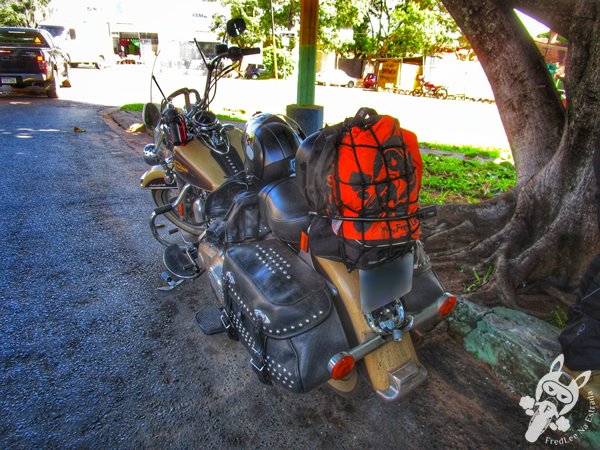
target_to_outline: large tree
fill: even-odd
[[[371,5],[371,0],[358,0],[351,2],[344,0],[319,0],[319,7],[318,30],[318,40],[320,49],[327,51],[333,51],[343,54],[347,53],[349,46],[356,46],[352,40],[351,44],[343,35],[354,28],[359,24],[367,23],[366,19],[369,13]],[[368,29],[359,36],[368,38]]]
[[[449,47],[453,50],[459,45],[460,34],[455,23],[445,9],[440,0],[359,0],[352,2],[341,0],[320,0],[319,5],[319,39],[322,48],[335,51],[343,55],[351,55],[362,58],[395,57],[431,54]],[[352,30],[352,39],[342,39],[343,29]]]
[[[600,249],[599,231],[596,222],[596,208],[592,155],[600,148],[600,2],[588,0],[442,0],[472,45],[492,86],[499,112],[513,153],[518,177],[516,186],[510,193],[480,204],[441,208],[437,226],[427,240],[428,248],[437,255],[439,267],[455,268],[469,273],[474,266],[481,274],[493,266],[494,271],[490,282],[477,294],[478,298],[547,313],[545,306],[557,304],[547,300],[556,298],[564,303],[571,302],[579,279],[591,259]],[[569,43],[565,85],[568,105],[563,107],[540,53],[514,12],[515,7],[567,38]]]
[[[285,31],[291,31],[299,22],[299,0],[291,0],[283,2],[264,0],[222,0],[223,5],[230,7],[231,17],[239,17],[245,19],[247,26],[247,31],[234,41],[243,46],[249,46],[267,42],[271,43],[272,35],[271,5],[273,9],[273,19],[275,27],[275,34],[278,35]],[[216,21],[216,26],[219,26],[220,17]]]
[[[319,5],[318,38],[320,48],[326,51],[334,51],[342,55],[366,58],[381,57],[393,57],[429,54],[448,47],[453,49],[461,45],[459,41],[460,35],[455,23],[447,13],[440,0],[356,0],[352,2],[345,0],[320,0]],[[295,29],[299,22],[300,5],[298,0],[285,1],[255,0],[223,0],[223,4],[229,6],[233,17],[244,17],[248,26],[248,31],[240,36],[235,42],[243,46],[252,45],[261,42],[270,42],[272,29],[270,8],[273,4],[275,29],[276,35]],[[223,17],[217,17],[213,29],[222,28]]]
[[[17,26],[34,27],[38,25],[37,21],[45,16],[45,8],[49,2],[49,0],[3,0],[0,6],[0,26]]]
[[[354,27],[354,40],[349,49],[359,56],[374,57],[392,57],[429,55],[449,48],[453,50],[460,45],[459,41],[460,35],[455,23],[449,15],[440,0],[370,0],[369,9],[362,22]]]

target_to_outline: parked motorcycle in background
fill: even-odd
[[[448,92],[446,87],[442,85],[435,85],[432,83],[425,80],[423,75],[420,75],[417,77],[418,85],[412,92],[411,90],[411,95],[419,97],[424,96],[431,97],[439,99],[446,99],[448,96]]]
[[[142,176],[141,187],[150,190],[157,207],[150,216],[150,228],[155,238],[165,246],[163,261],[169,273],[163,276],[168,283],[162,290],[171,290],[184,281],[206,274],[217,301],[204,305],[195,318],[205,335],[224,333],[243,344],[250,356],[249,366],[261,382],[296,392],[305,392],[325,384],[341,394],[353,393],[362,378],[385,400],[397,400],[423,382],[427,373],[412,345],[411,333],[426,333],[452,311],[457,299],[445,291],[434,272],[422,244],[416,239],[401,244],[402,252],[372,268],[348,267],[341,255],[318,256],[306,239],[313,240],[316,222],[325,223],[329,234],[344,228],[344,216],[331,221],[309,208],[306,180],[315,174],[311,167],[321,132],[307,137],[290,117],[266,113],[257,114],[245,124],[244,131],[223,123],[209,110],[219,80],[238,67],[244,55],[257,53],[259,49],[243,49],[223,43],[216,46],[214,55],[208,57],[198,48],[208,71],[203,93],[184,87],[163,98],[161,105],[146,104],[143,111],[145,125],[154,130],[154,142],[144,147],[144,160],[153,167]],[[393,154],[387,148],[380,156],[389,170],[403,170],[399,154],[408,151],[403,143]],[[428,215],[415,209],[402,216],[376,220],[413,222]],[[243,19],[231,19],[227,24],[228,36],[237,36],[246,28]],[[355,118],[368,122],[377,116],[373,110],[361,109]],[[373,229],[374,219],[356,218],[358,228]],[[165,216],[172,225],[162,228],[156,220]],[[393,196],[393,190],[386,187],[380,195]],[[182,107],[174,105],[177,98],[184,100]],[[370,205],[365,191],[359,195]],[[377,247],[365,250],[380,252]]]

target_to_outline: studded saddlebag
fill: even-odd
[[[232,246],[226,252],[223,273],[225,300],[223,320],[234,331],[229,335],[240,340],[250,353],[252,367],[262,382],[277,385],[296,392],[306,392],[330,379],[327,367],[330,357],[349,348],[338,314],[333,304],[329,290],[323,278],[284,244],[275,239],[256,243]]]

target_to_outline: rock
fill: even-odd
[[[447,320],[448,322],[448,333],[457,341],[462,342],[465,336],[477,327],[477,323],[487,314],[492,313],[491,309],[477,304],[461,298],[458,298],[458,302],[454,310]]]
[[[448,321],[449,327],[457,338],[463,338],[465,349],[476,357],[489,363],[500,380],[515,392],[523,396],[534,396],[539,381],[550,369],[551,364],[562,351],[558,341],[559,329],[542,320],[519,311],[502,307],[486,308],[467,301],[461,301]],[[598,372],[594,372],[591,381],[580,390],[580,397],[575,408],[568,417],[580,431],[577,435],[577,443],[587,449],[600,449],[600,411],[597,400],[598,380],[600,376]],[[564,435],[573,435],[575,431],[571,430]]]
[[[500,307],[494,308],[477,323],[477,327],[464,338],[465,348],[476,357],[489,363],[500,379],[516,392],[522,395],[530,395],[534,392],[540,378],[547,373],[552,362],[561,351],[557,338],[559,330],[548,323],[519,311]]]
[[[134,133],[141,133],[145,131],[145,125],[142,123],[133,123],[133,124],[129,126],[128,131]]]

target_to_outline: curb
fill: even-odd
[[[112,120],[124,130],[130,133],[145,133],[152,137],[152,132],[144,126],[141,112],[124,110],[121,110],[117,108],[112,108],[102,112],[101,115],[109,115]],[[469,158],[463,154],[450,152],[442,150],[430,149],[426,147],[420,147],[421,153],[426,154],[438,155],[446,157],[452,157],[464,160],[473,160],[481,162],[496,161],[493,159],[488,159],[479,157]],[[226,120],[222,120],[222,123],[230,123],[239,127],[241,122]]]
[[[142,123],[141,112],[126,111],[115,108],[109,108],[99,112],[99,114],[108,126],[120,136],[125,141],[127,145],[135,151],[141,153],[145,145],[152,142],[152,135],[150,131],[146,129]]]
[[[464,299],[459,299],[456,309],[447,320],[449,335],[461,343],[472,356],[489,364],[498,379],[512,391],[522,396],[532,397],[537,395],[536,389],[541,378],[548,373],[555,358],[562,353],[558,338],[561,330],[546,322],[523,312],[503,307],[490,308],[476,304]],[[600,371],[593,371],[590,381],[580,389],[579,399],[570,416],[574,416],[573,423],[587,427],[584,432],[579,433],[578,443],[585,448],[595,449],[600,448]],[[564,370],[575,378],[577,373],[569,371],[565,366]],[[588,400],[583,402],[582,397]]]
[[[107,110],[102,111],[100,115],[108,116],[125,131],[132,133],[142,133],[151,134],[146,129],[143,123],[141,112],[124,110],[116,108],[112,108]]]

